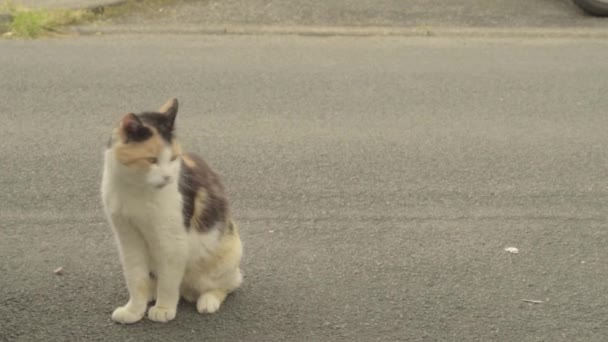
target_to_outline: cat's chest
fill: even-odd
[[[104,197],[106,209],[111,216],[126,219],[134,223],[151,224],[158,222],[165,222],[170,221],[177,222],[181,222],[182,214],[182,210],[181,197],[177,190],[167,189],[153,193],[134,193],[115,188],[108,190]]]

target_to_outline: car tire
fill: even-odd
[[[608,0],[573,0],[577,5],[588,13],[592,15],[599,16],[608,16]]]

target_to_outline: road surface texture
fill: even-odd
[[[0,341],[601,341],[608,337],[608,286],[607,171],[608,43],[597,40],[298,37],[290,36],[125,36],[0,42],[0,106],[2,147],[0,151]],[[186,150],[201,153],[224,177],[245,245],[244,286],[228,299],[216,315],[199,315],[193,305],[181,304],[176,319],[166,325],[145,321],[127,327],[111,323],[110,312],[128,299],[113,238],[102,212],[99,193],[103,151],[111,128],[125,112],[157,108],[173,95],[179,97],[178,133]],[[519,254],[506,253],[505,247],[518,247]],[[62,277],[52,272],[58,267],[65,268]]]

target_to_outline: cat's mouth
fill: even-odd
[[[167,181],[156,185],[155,188],[157,189],[161,189],[163,188],[171,182],[169,181]]]

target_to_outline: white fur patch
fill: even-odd
[[[212,293],[205,293],[198,299],[197,304],[197,311],[200,313],[213,313],[217,311],[221,305],[221,301]]]
[[[177,180],[179,176],[179,169],[180,165],[179,160],[171,161],[172,151],[169,146],[165,146],[157,159],[158,160],[156,164],[151,165],[147,175],[147,182],[154,187],[161,188]]]

